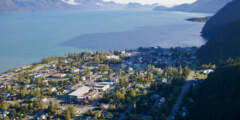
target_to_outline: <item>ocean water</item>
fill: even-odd
[[[3,72],[9,69],[23,65],[39,61],[43,58],[50,56],[62,56],[70,52],[78,52],[86,50],[92,51],[95,50],[122,49],[129,49],[141,47],[155,46],[168,47],[174,47],[179,46],[183,47],[190,46],[201,46],[205,42],[200,36],[200,32],[203,26],[203,23],[196,23],[185,21],[185,18],[206,16],[208,14],[196,13],[171,12],[161,11],[163,12],[146,11],[70,11],[66,12],[60,11],[58,12],[45,12],[23,13],[8,13],[0,14],[0,72]]]

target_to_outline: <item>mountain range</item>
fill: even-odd
[[[106,2],[102,0],[0,0],[0,12],[7,12],[28,11],[38,11],[49,10],[53,10],[80,9],[130,9],[153,9],[157,11],[160,10],[180,11],[189,12],[201,12],[214,13],[220,9],[226,4],[232,0],[198,0],[195,2],[191,4],[184,4],[176,6],[171,8],[167,8],[163,6],[158,6],[157,4],[149,5],[144,5],[137,3],[134,2],[126,4],[120,4],[113,2]]]
[[[66,4],[63,2],[59,0],[1,0],[0,3],[0,10],[1,12],[8,11],[27,11],[32,10],[30,11],[38,10],[55,9],[64,8],[68,8],[69,6],[70,5]]]
[[[173,8],[165,8],[161,6],[159,6],[153,9],[156,10],[168,10],[177,11],[192,12],[196,12],[211,13],[215,13],[219,10],[225,5],[232,0],[197,0],[197,1],[191,4],[184,4],[172,7]]]
[[[133,9],[151,9],[157,6],[158,5],[143,5],[136,3],[130,3],[125,5],[112,2],[105,2],[102,0],[0,0],[0,12],[9,12],[28,11],[38,11],[55,10],[59,10],[78,9],[84,10],[89,9]]]

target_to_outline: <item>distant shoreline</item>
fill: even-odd
[[[211,17],[212,16],[209,16],[205,17],[196,17],[185,19],[188,21],[195,22],[206,23]]]
[[[154,47],[139,47],[131,49],[119,50],[104,50],[101,52],[107,52],[111,53],[113,51],[122,51],[120,52],[124,51],[125,53],[125,51],[129,52],[136,51],[141,49],[145,49],[149,50],[154,49],[158,48],[156,49],[166,50],[175,49],[173,48],[177,49],[181,49],[190,50],[190,49],[194,51],[198,50],[200,48],[195,46],[189,47],[176,47],[168,48],[164,48],[160,46],[156,46]],[[6,74],[10,72],[15,72],[23,70],[31,67],[38,64],[42,64],[43,60],[51,58],[67,58],[66,54],[65,56],[52,56],[40,59],[39,61],[26,64],[22,65],[12,68],[9,69],[4,71],[0,72],[0,77],[2,74]],[[97,52],[95,51],[88,51],[88,52],[92,53]],[[79,52],[79,53],[83,53],[87,51],[82,51],[83,52]],[[98,53],[99,51],[97,49]]]

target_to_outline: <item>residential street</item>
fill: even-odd
[[[176,103],[172,109],[170,114],[167,118],[166,120],[174,120],[176,114],[180,107],[180,105],[184,96],[189,90],[193,82],[194,73],[192,72],[187,81],[182,88],[182,90],[176,101]]]
[[[33,116],[28,120],[34,120],[41,116],[44,112],[44,110],[41,110],[38,112]]]

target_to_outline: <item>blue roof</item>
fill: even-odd
[[[33,78],[41,77],[39,76],[42,74],[38,73],[31,76]]]

